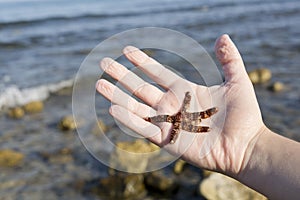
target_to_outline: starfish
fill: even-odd
[[[186,111],[188,110],[190,106],[191,98],[190,92],[186,92],[185,95],[183,102],[182,107],[180,111],[173,115],[159,115],[151,117],[143,118],[147,121],[155,124],[161,122],[165,122],[172,123],[173,127],[171,131],[169,144],[174,144],[181,130],[185,130],[186,131],[195,133],[208,132],[211,130],[208,126],[200,126],[201,119],[205,119],[208,118],[217,112],[219,110],[215,107],[213,107],[204,111],[196,112],[190,112]]]

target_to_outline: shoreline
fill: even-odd
[[[63,197],[69,198],[70,197],[96,199],[107,199],[102,195],[108,195],[98,187],[112,187],[103,183],[111,183],[116,184],[115,179],[120,180],[143,180],[141,192],[146,192],[145,198],[149,199],[164,198],[158,195],[157,190],[148,185],[144,185],[144,181],[159,178],[165,181],[170,181],[174,184],[165,198],[170,198],[175,197],[179,199],[183,199],[187,196],[192,199],[204,199],[199,192],[203,180],[206,180],[202,174],[202,170],[189,165],[184,166],[182,174],[177,175],[172,172],[176,162],[159,171],[159,172],[143,174],[142,178],[139,176],[128,177],[121,175],[109,175],[109,168],[93,158],[87,151],[82,144],[75,130],[63,131],[58,128],[61,119],[65,116],[72,115],[72,87],[65,87],[54,92],[47,98],[43,102],[43,109],[35,113],[26,113],[21,119],[13,119],[2,112],[0,124],[2,128],[0,138],[0,143],[1,149],[9,149],[21,153],[24,157],[20,165],[13,167],[0,167],[4,171],[3,182],[0,186],[1,194],[16,197],[37,195],[42,198],[45,192],[56,199],[63,190]],[[300,141],[300,136],[296,135],[298,126],[300,122],[298,118],[293,118],[293,116],[299,116],[300,111],[292,107],[287,107],[283,104],[270,103],[267,99],[279,100],[285,97],[286,93],[290,92],[275,93],[268,91],[266,85],[256,85],[255,90],[261,107],[264,120],[273,129],[281,132],[287,137]],[[116,128],[115,132],[119,133],[121,131]],[[195,177],[187,181],[187,177]],[[119,191],[120,194],[125,191]],[[35,190],[40,192],[33,192]]]

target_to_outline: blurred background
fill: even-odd
[[[203,171],[182,162],[174,163],[165,169],[157,172],[140,175],[127,175],[110,172],[107,167],[96,160],[86,151],[77,136],[72,118],[72,84],[78,68],[89,52],[100,42],[113,35],[129,29],[148,26],[169,28],[183,33],[195,39],[204,47],[217,63],[214,54],[214,41],[223,33],[229,34],[238,47],[242,55],[251,79],[253,81],[265,123],[273,130],[295,140],[300,141],[299,127],[300,101],[300,2],[296,0],[215,0],[205,1],[191,0],[187,1],[179,0],[89,0],[85,1],[73,0],[0,0],[0,151],[0,199],[154,199],[204,199],[209,197],[201,191],[201,184],[206,176]],[[99,97],[96,108],[101,120],[101,127],[118,138],[119,130],[106,112],[110,103]],[[182,62],[175,62],[172,56],[166,58],[161,56],[157,50],[144,50],[150,55],[170,66],[176,66],[182,70]],[[158,187],[156,182],[163,182],[168,186]],[[133,190],[128,189],[128,183],[132,184]],[[178,170],[178,165],[180,170],[173,172],[174,167]]]

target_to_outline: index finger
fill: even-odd
[[[177,81],[182,78],[173,72],[168,69],[158,62],[152,58],[150,57],[139,49],[135,47],[131,46],[128,46],[124,48],[123,52],[127,59],[140,69],[148,76],[158,84],[165,88],[165,89],[169,89],[173,83]]]

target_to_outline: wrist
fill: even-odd
[[[300,152],[300,145],[296,142],[275,133],[264,126],[261,130],[257,137],[252,140],[252,145],[249,145],[245,154],[245,158],[241,170],[237,175],[236,179],[271,199],[294,199],[298,194],[300,183],[300,169],[297,167],[300,163],[300,158],[297,153]]]
[[[267,156],[269,154],[263,154],[262,148],[266,145],[265,141],[270,135],[272,133],[270,129],[264,125],[263,125],[259,130],[255,136],[251,139],[248,145],[244,154],[242,163],[239,171],[235,176],[236,179],[241,180],[247,175],[248,170],[254,166],[261,165],[264,163],[261,161],[265,161],[267,158],[263,156]]]

